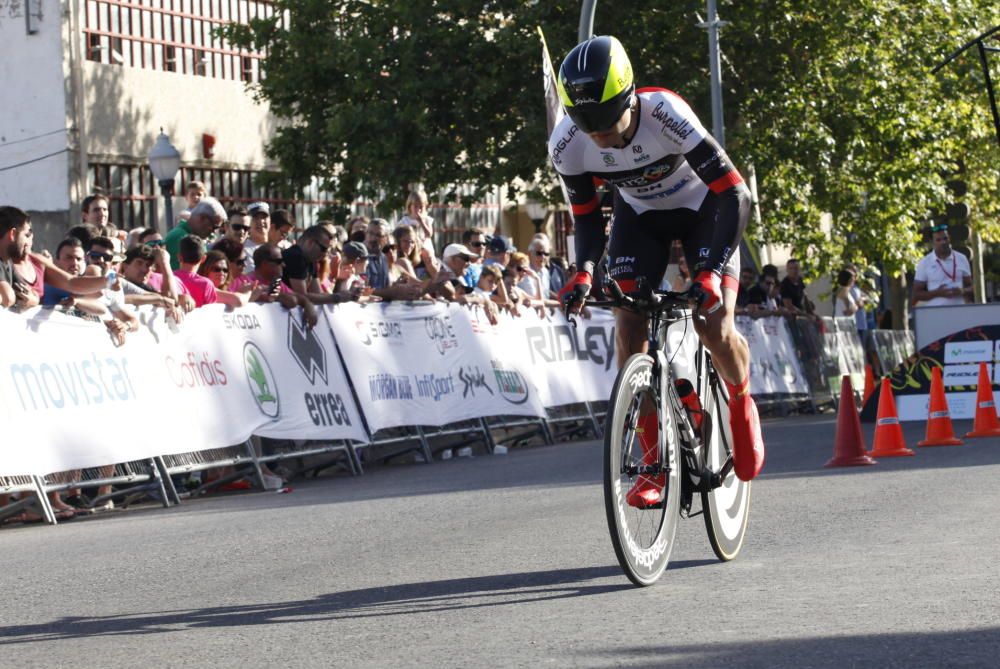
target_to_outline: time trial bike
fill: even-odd
[[[720,560],[733,560],[741,549],[749,521],[751,484],[734,476],[727,389],[713,366],[707,349],[687,337],[694,317],[690,304],[700,296],[691,291],[675,292],[645,290],[636,295],[625,295],[613,279],[607,283],[611,299],[587,299],[586,306],[629,309],[648,317],[648,352],[632,354],[620,368],[609,401],[604,433],[604,498],[609,529],[616,556],[627,577],[638,586],[655,584],[668,565],[680,517],[703,514],[711,546]],[[665,474],[660,504],[644,508],[629,506],[625,495],[641,476],[654,477]],[[655,462],[645,461],[636,428],[641,406],[656,407],[658,444]],[[684,381],[692,385],[702,408],[693,411],[683,403],[679,393],[692,390]],[[701,512],[692,513],[693,497],[700,493]]]

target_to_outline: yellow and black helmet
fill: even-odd
[[[632,67],[623,47],[614,36],[595,36],[573,48],[560,65],[557,87],[561,101],[572,120],[586,133],[609,130],[619,119],[626,108],[631,104],[635,89]]]

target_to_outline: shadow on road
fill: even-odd
[[[6,645],[97,636],[158,634],[202,628],[236,627],[346,619],[375,618],[513,605],[543,601],[599,595],[634,588],[625,579],[618,566],[605,566],[485,576],[371,588],[326,594],[307,600],[240,606],[217,607],[93,617],[69,616],[48,623],[0,626],[0,645]],[[706,561],[682,561],[672,568],[696,566]],[[613,582],[593,583],[607,578],[616,578]]]
[[[785,667],[876,667],[885,668],[896,667],[910,669],[917,667],[977,667],[996,666],[996,654],[1000,647],[1000,628],[991,627],[981,629],[920,633],[896,633],[762,640],[758,641],[718,642],[700,645],[685,644],[626,647],[596,653],[587,660],[602,666],[609,664],[649,665],[659,667],[739,667],[743,669]]]

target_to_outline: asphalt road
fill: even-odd
[[[996,667],[1000,661],[1000,521],[1000,439],[977,440],[964,447],[920,449],[916,457],[883,461],[871,468],[823,469],[832,452],[834,417],[803,417],[766,423],[769,462],[754,488],[751,527],[741,556],[727,565],[714,560],[700,517],[682,521],[671,566],[657,586],[638,590],[621,575],[608,539],[600,483],[600,443],[588,442],[513,450],[509,455],[380,468],[354,480],[344,475],[296,484],[293,494],[243,494],[189,501],[174,509],[133,509],[49,528],[36,526],[0,530],[3,553],[0,653],[3,667],[268,666],[411,666],[912,667]],[[908,444],[918,441],[921,425],[907,425]]]

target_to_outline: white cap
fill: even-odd
[[[449,245],[444,249],[443,258],[447,259],[454,256],[461,255],[467,256],[470,260],[479,258],[479,255],[471,250],[463,244],[454,243]]]
[[[270,215],[270,208],[267,202],[258,201],[250,204],[247,208],[248,213],[252,216],[258,213],[262,213]]]

